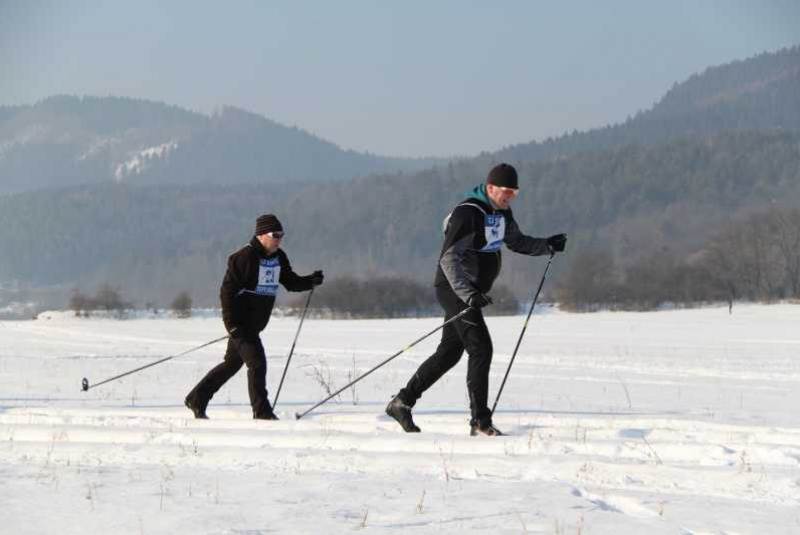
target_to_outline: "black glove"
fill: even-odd
[[[551,251],[552,252],[564,252],[567,239],[567,235],[562,233],[551,236],[547,238],[547,244]]]
[[[486,294],[478,292],[474,294],[469,297],[467,303],[470,307],[477,308],[482,308],[492,303],[492,300],[490,296]]]
[[[310,275],[311,281],[314,286],[318,286],[322,284],[324,279],[323,271],[321,270],[317,270],[312,273],[312,275]]]

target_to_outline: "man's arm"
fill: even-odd
[[[467,303],[474,294],[480,293],[476,286],[478,278],[476,252],[477,248],[475,243],[477,236],[476,214],[483,215],[476,207],[460,206],[454,210],[448,224],[445,236],[445,242],[439,264],[452,289],[461,300]]]
[[[292,269],[291,265],[287,256],[282,249],[278,251],[281,266],[279,282],[289,291],[298,292],[309,290],[314,287],[314,275],[302,276],[297,275]]]
[[[542,255],[551,253],[547,239],[528,236],[522,233],[509,210],[505,215],[506,223],[504,242],[509,249],[518,253],[534,256]]]
[[[247,260],[246,254],[239,253],[229,256],[228,265],[220,290],[220,297],[223,321],[226,329],[233,336],[240,327],[234,313],[234,301],[245,287],[246,270]]]

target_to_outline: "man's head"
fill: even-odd
[[[511,201],[518,193],[518,176],[515,168],[509,164],[501,163],[490,170],[487,179],[487,194],[494,204],[501,209],[508,209]]]
[[[282,225],[275,215],[271,214],[265,214],[257,218],[255,228],[255,235],[258,240],[269,254],[275,252],[279,247],[284,234]]]

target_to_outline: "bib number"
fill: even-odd
[[[500,250],[504,238],[505,230],[505,217],[501,214],[487,214],[485,217],[485,233],[486,245],[479,251],[484,252],[494,252]]]
[[[267,296],[275,296],[277,293],[280,274],[280,260],[276,257],[268,259],[260,259],[260,263],[258,277],[258,282],[255,291],[256,294]]]

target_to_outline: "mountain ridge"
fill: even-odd
[[[729,130],[778,129],[800,132],[800,44],[771,53],[765,52],[746,59],[706,68],[702,73],[694,73],[681,83],[676,82],[650,109],[640,111],[623,122],[583,131],[506,147],[493,154],[494,159],[519,162],[558,157],[586,150],[602,150],[628,144],[653,144],[684,136],[705,136]],[[741,86],[750,86],[750,91],[742,91]]]
[[[375,155],[348,150],[296,127],[289,127],[257,114],[227,105],[208,116],[168,104],[124,97],[62,96],[48,97],[35,104],[0,108],[0,193],[5,193],[81,184],[100,183],[133,177],[140,183],[193,183],[210,182],[235,183],[259,181],[267,183],[289,179],[321,182],[387,172],[413,172],[446,160],[435,158],[405,158]],[[174,148],[167,154],[147,158],[146,165],[131,166],[128,173],[124,169],[126,163],[149,150],[166,144]]]

